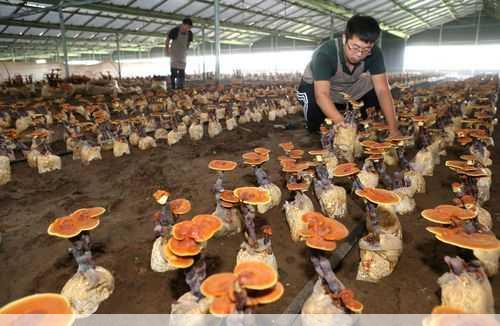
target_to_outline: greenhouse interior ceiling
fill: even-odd
[[[188,15],[193,20],[194,48],[203,42],[210,43],[215,42],[214,15],[218,4],[220,23],[220,43],[230,45],[250,46],[264,37],[279,37],[309,42],[316,44],[335,33],[343,31],[347,20],[355,14],[368,14],[376,18],[385,32],[406,39],[415,34],[480,11],[484,8],[497,8],[495,1],[466,0],[356,0],[352,1],[342,0],[333,1],[323,0],[221,0],[217,1],[197,0],[110,0],[106,1],[84,0],[34,0],[30,1],[0,0],[0,58],[14,58],[21,53],[25,57],[51,57],[59,55],[63,30],[71,56],[86,53],[109,53],[115,50],[118,42],[122,51],[148,51],[155,47],[163,47],[166,33]]]

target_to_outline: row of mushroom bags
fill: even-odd
[[[336,316],[363,312],[363,304],[357,299],[354,289],[347,288],[334,272],[330,258],[340,242],[347,239],[352,231],[346,226],[349,218],[348,201],[355,200],[364,206],[367,233],[359,239],[360,260],[356,277],[358,281],[377,283],[393,274],[403,250],[403,232],[399,217],[416,211],[415,194],[426,193],[426,177],[433,175],[435,166],[442,165],[457,174],[450,190],[455,197],[452,202],[427,208],[420,213],[423,218],[436,224],[425,228],[438,240],[451,245],[472,250],[476,260],[465,260],[460,257],[444,257],[450,270],[437,280],[441,288],[441,303],[425,321],[425,325],[440,325],[439,315],[443,313],[494,314],[494,300],[489,278],[497,274],[500,254],[500,242],[492,231],[493,221],[489,212],[482,206],[489,200],[492,173],[489,167],[492,163],[489,150],[494,144],[492,137],[495,125],[498,78],[476,77],[465,81],[436,83],[432,88],[403,89],[396,106],[402,136],[389,138],[383,116],[372,108],[367,108],[367,119],[361,119],[362,103],[345,94],[348,104],[345,125],[335,126],[327,118],[321,128],[321,148],[306,151],[296,147],[292,141],[278,144],[282,152],[276,154],[263,147],[257,147],[243,154],[240,160],[211,160],[207,168],[216,174],[213,188],[215,211],[186,218],[192,209],[190,201],[165,189],[157,189],[152,195],[159,208],[153,217],[155,240],[152,245],[150,266],[153,271],[161,273],[183,269],[189,290],[171,305],[171,321],[203,325],[203,315],[209,313],[216,316],[245,315],[258,311],[258,306],[274,303],[284,295],[285,288],[279,279],[278,264],[272,248],[272,228],[265,221],[265,215],[272,207],[282,207],[292,241],[301,242],[308,248],[309,258],[317,276],[312,292],[302,305],[301,320],[305,325],[332,322]],[[48,228],[48,235],[69,239],[78,270],[62,289],[61,294],[38,294],[18,300],[2,308],[1,313],[28,313],[32,311],[74,313],[78,319],[97,312],[100,303],[113,293],[114,277],[103,267],[97,266],[92,258],[90,232],[98,226],[106,209],[98,207],[80,209],[66,216],[55,219]],[[205,253],[209,242],[240,232],[244,235],[233,270],[208,275]],[[240,165],[251,169],[257,184],[228,188],[224,177]],[[271,180],[265,168],[270,159],[280,163],[283,188],[278,180]],[[461,152],[459,159],[446,160],[449,148],[458,148]],[[71,324],[75,319],[69,317],[61,323]],[[317,212],[314,207],[313,196],[320,206]],[[285,190],[291,195],[283,202]]]

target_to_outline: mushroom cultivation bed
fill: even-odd
[[[288,141],[305,150],[319,148],[319,136],[310,135],[303,129],[288,130],[276,129],[270,121],[258,124],[250,123],[233,131],[227,131],[213,139],[204,139],[195,143],[185,137],[177,146],[169,147],[165,144],[148,151],[134,151],[131,155],[117,159],[109,152],[103,153],[103,159],[86,166],[68,156],[62,157],[64,169],[47,174],[37,174],[24,163],[18,163],[13,170],[13,180],[0,188],[0,230],[2,237],[0,248],[0,306],[26,295],[43,292],[59,292],[66,282],[76,271],[74,260],[67,251],[68,243],[47,235],[47,227],[55,217],[65,215],[81,207],[103,206],[108,211],[101,219],[101,226],[92,232],[93,252],[96,263],[111,271],[115,280],[115,289],[112,295],[100,305],[98,313],[169,313],[171,304],[189,289],[180,270],[167,273],[154,273],[150,267],[151,248],[154,241],[152,216],[158,207],[151,195],[157,188],[169,189],[173,198],[182,197],[191,200],[192,210],[188,217],[211,212],[215,209],[214,197],[211,190],[216,177],[206,166],[211,159],[241,160],[241,154],[259,146],[271,149],[271,159],[266,164],[266,169],[272,182],[280,186],[283,192],[282,203],[289,197],[276,157],[282,153],[278,144]],[[416,195],[417,208],[414,213],[400,218],[404,234],[404,250],[396,269],[390,276],[377,283],[355,281],[359,259],[359,250],[356,244],[336,270],[338,278],[349,288],[353,289],[358,300],[364,304],[364,313],[429,313],[440,301],[437,279],[449,269],[443,261],[444,255],[468,257],[471,252],[438,242],[425,228],[429,223],[420,217],[420,211],[451,200],[453,195],[449,188],[455,175],[441,164],[437,166],[433,177],[426,177],[428,194]],[[280,280],[285,288],[285,294],[278,302],[257,308],[256,313],[282,313],[287,309],[310,279],[316,277],[309,255],[303,243],[291,241],[289,229],[280,205],[267,212],[263,217],[272,227],[273,250],[278,262]],[[236,235],[211,240],[206,248],[208,275],[233,269],[243,235]],[[240,165],[236,170],[225,174],[224,185],[229,188],[255,184],[255,178],[250,167]],[[493,177],[492,198],[485,206],[494,218],[494,233],[500,234],[500,203],[497,199],[498,180]],[[350,230],[363,219],[361,201],[349,201],[351,216],[341,220]],[[491,278],[492,289],[500,289],[500,280],[498,276]],[[499,311],[500,292],[495,290],[496,311]],[[499,171],[499,159],[493,161],[492,171]],[[452,159],[457,156],[451,148],[447,158]],[[314,206],[319,210],[319,203],[313,198]],[[496,143],[500,142],[498,132],[495,136]],[[302,121],[298,114],[292,119]]]

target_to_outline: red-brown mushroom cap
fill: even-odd
[[[301,159],[303,157],[304,153],[304,151],[300,149],[294,149],[289,152],[289,157],[293,159]]]
[[[189,237],[187,237],[182,240],[178,240],[172,237],[167,242],[168,249],[174,254],[181,257],[190,256],[194,256],[200,253],[203,247],[193,239]]]
[[[238,280],[242,287],[249,289],[256,290],[262,290],[267,289],[273,287],[277,283],[278,279],[277,271],[272,267],[268,264],[258,261],[243,261],[238,264],[235,268],[233,273],[237,275]]]
[[[181,198],[170,201],[169,205],[171,210],[173,214],[180,215],[187,214],[190,210],[191,212],[191,204],[189,200]]]
[[[448,160],[445,162],[445,166],[464,171],[472,171],[477,169],[477,168],[468,164],[467,165],[467,161],[455,160]]]
[[[468,137],[459,137],[458,139],[457,137],[457,142],[463,146],[471,142],[472,142],[472,138]]]
[[[283,164],[282,165],[282,171],[286,173],[296,173],[300,172],[309,168],[309,164],[303,163],[285,163]]]
[[[394,205],[399,203],[401,199],[397,194],[392,191],[387,190],[378,188],[366,188],[362,189],[355,190],[356,195],[366,199],[373,203],[378,204]]]
[[[450,244],[463,248],[468,249],[492,250],[496,250],[500,249],[500,242],[492,232],[474,233],[469,234],[460,226],[448,229],[447,230],[435,235],[436,238],[441,241]]]
[[[334,170],[334,174],[332,174],[336,177],[343,177],[352,175],[356,174],[360,172],[360,170],[355,163],[344,163],[336,166]]]
[[[253,166],[258,166],[268,161],[268,158],[262,157],[258,157],[260,158],[252,159],[246,159],[244,160],[244,164],[250,165]]]
[[[234,204],[229,202],[227,202],[223,200],[221,200],[220,203],[223,208],[230,209],[234,207]]]
[[[277,158],[279,162],[280,160],[280,164],[284,162],[296,162],[296,159],[293,159],[288,156],[284,155],[281,155]]]
[[[72,213],[70,216],[77,224],[82,231],[89,231],[94,229],[101,223],[98,217],[104,213],[105,209],[101,207],[96,207],[94,208],[85,209],[80,209]]]
[[[253,205],[266,204],[271,201],[271,197],[267,191],[257,187],[241,187],[234,189],[234,193],[240,200],[240,201],[246,204]]]
[[[221,192],[220,197],[222,200],[231,203],[237,203],[239,202],[239,198],[237,197],[236,196],[232,190],[223,190],[225,191]]]
[[[184,269],[189,267],[193,265],[195,260],[191,257],[181,257],[174,254],[168,247],[165,243],[162,247],[162,254],[168,262],[171,265],[176,268],[179,268]]]
[[[255,152],[247,152],[242,154],[242,158],[245,160],[259,160],[264,158],[265,156],[266,155],[261,155]]]
[[[302,236],[307,238],[310,237],[318,236],[326,240],[341,240],[347,237],[349,233],[348,229],[341,223],[333,219],[327,217],[318,212],[308,212],[303,214],[301,218],[306,225],[305,229],[299,231]]]
[[[232,289],[234,283],[237,279],[237,275],[232,273],[218,273],[208,276],[202,283],[200,287],[200,292],[206,297],[217,297],[225,295],[228,291]]]
[[[0,319],[4,325],[57,326],[63,326],[72,325],[75,319],[75,313],[68,299],[62,295],[54,293],[41,293],[27,296],[14,301],[0,308],[0,315],[4,315]],[[19,316],[24,314],[33,315],[28,319],[24,320]]]
[[[361,313],[364,307],[363,304],[356,299],[354,298],[354,294],[352,290],[350,289],[345,288],[340,291],[339,296],[344,306],[353,312],[357,313]]]
[[[421,214],[422,217],[430,221],[441,224],[451,224],[453,220],[465,220],[472,219],[476,217],[477,213],[471,210],[464,209],[453,205],[439,205],[432,209],[427,209],[422,211]]]
[[[153,195],[154,198],[157,203],[161,205],[165,205],[167,202],[170,194],[168,191],[162,190],[157,190]]]
[[[447,227],[435,226],[429,226],[431,227],[426,227],[426,230],[431,233],[435,235],[441,234],[447,231],[448,229]]]
[[[210,161],[208,166],[210,170],[219,171],[230,171],[234,170],[237,166],[237,163],[232,161],[224,160],[213,160],[211,161]]]

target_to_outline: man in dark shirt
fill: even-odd
[[[172,89],[182,89],[184,84],[187,52],[190,44],[193,40],[193,33],[191,32],[192,22],[190,18],[183,18],[182,24],[170,30],[166,42],[165,54],[170,57],[171,75],[171,85]]]
[[[310,131],[317,131],[325,118],[330,118],[336,126],[344,124],[344,118],[340,111],[344,110],[346,104],[342,92],[351,95],[353,99],[364,102],[364,109],[370,107],[381,108],[389,126],[390,136],[396,136],[400,134],[397,124],[393,101],[386,76],[383,55],[380,49],[375,45],[380,33],[380,29],[376,20],[368,16],[355,15],[347,23],[346,30],[341,38],[326,41],[314,51],[311,62],[307,65],[297,92],[298,99],[303,105],[307,126]],[[362,112],[366,116],[366,111]]]

